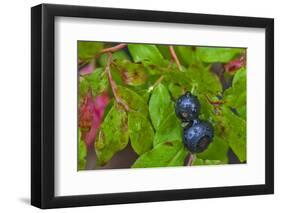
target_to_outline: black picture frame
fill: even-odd
[[[147,202],[190,199],[254,195],[274,193],[274,20],[269,18],[264,18],[233,16],[200,14],[156,11],[121,9],[95,7],[42,4],[31,8],[31,100],[31,192],[31,204],[44,209],[48,208],[71,207],[97,205],[129,203]],[[266,33],[265,65],[266,79],[265,77],[266,90],[266,105],[265,170],[265,184],[257,185],[236,186],[208,188],[153,191],[122,193],[87,195],[79,195],[55,197],[54,192],[55,186],[54,177],[55,179],[54,162],[54,149],[55,115],[54,54],[55,49],[54,42],[54,24],[55,18],[60,16],[67,17],[94,18],[120,20],[125,20],[190,24],[247,27],[252,28],[264,28]]]

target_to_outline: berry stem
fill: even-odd
[[[188,157],[186,166],[191,166],[196,157],[196,155],[191,153],[190,153]]]
[[[175,62],[179,70],[182,71],[182,68],[178,58],[174,49],[173,46],[169,46],[169,50],[171,55],[172,60]]]
[[[112,54],[110,53],[108,53],[108,58],[107,63],[105,69],[105,71],[108,75],[108,77],[112,91],[115,99],[117,103],[121,104],[125,109],[126,111],[130,111],[130,109],[128,105],[118,96],[117,92],[117,88],[116,84],[113,79],[111,74],[110,67],[112,60]]]

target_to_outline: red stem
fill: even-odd
[[[122,44],[124,43],[120,44],[119,44],[115,46],[108,48],[106,48],[100,51],[102,52],[99,53],[110,53],[115,52],[126,47],[128,45],[126,44]]]
[[[190,153],[189,157],[188,158],[186,166],[191,166],[196,157],[195,154]]]
[[[182,68],[177,56],[174,50],[173,46],[169,46],[169,50],[172,58],[175,62],[179,70],[182,70]]]
[[[112,91],[115,99],[117,103],[121,104],[126,110],[127,111],[131,110],[130,109],[128,105],[118,96],[117,92],[117,88],[116,84],[113,79],[111,74],[110,67],[112,59],[112,54],[110,53],[108,53],[108,59],[105,69],[106,73],[107,71],[109,81],[111,86]]]

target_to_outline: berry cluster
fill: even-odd
[[[188,92],[177,99],[176,103],[175,108],[176,115],[180,118],[182,122],[187,123],[187,127],[184,127],[183,134],[183,142],[186,148],[192,153],[199,153],[204,151],[212,141],[214,134],[213,127],[209,122],[201,120],[198,118],[200,111],[200,104],[197,97]]]

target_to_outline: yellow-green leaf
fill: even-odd
[[[82,170],[85,169],[86,165],[86,161],[87,151],[86,143],[82,140],[80,131],[79,129],[78,136],[78,170]]]
[[[186,158],[187,152],[183,145],[181,141],[167,141],[167,142],[160,144],[150,151],[147,152],[139,157],[135,162],[132,167],[135,168],[147,168],[157,167],[178,166],[183,166],[185,158]]]
[[[158,49],[156,45],[142,44],[128,44],[128,48],[133,58],[134,62],[142,62],[143,60],[147,60],[153,63],[160,65],[163,63],[164,59],[161,53]]]
[[[168,115],[172,110],[173,112],[173,104],[171,101],[171,99],[169,93],[167,89],[164,85],[160,83],[155,89],[154,89],[149,102],[149,112],[152,123],[155,129],[157,130],[163,121]]]
[[[100,128],[100,130],[96,138],[95,146],[95,150],[97,155],[98,165],[105,165],[114,155],[114,154],[123,149],[127,146],[129,138],[128,125],[128,119],[126,111],[119,105],[115,103],[112,107],[110,111],[109,111]]]
[[[246,50],[242,48],[233,48],[215,47],[196,47],[196,52],[198,56],[202,61],[207,63],[220,62],[224,63],[228,62],[232,59],[234,59],[237,55],[241,54]]]
[[[131,111],[128,115],[128,124],[129,130],[130,140],[132,147],[137,154],[140,155],[146,152],[151,149],[153,144],[154,132],[152,127],[148,119],[140,113],[138,112]]]

